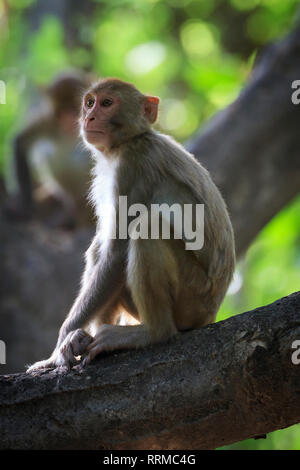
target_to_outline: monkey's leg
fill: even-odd
[[[144,325],[125,326],[115,325],[103,324],[98,330],[92,342],[87,347],[87,354],[81,363],[81,367],[86,367],[99,353],[106,351],[141,348],[151,343],[151,335],[146,326]]]
[[[132,299],[137,310],[138,317],[142,324],[131,326],[109,325],[105,324],[100,327],[93,340],[87,348],[88,354],[82,363],[83,367],[90,363],[95,356],[104,351],[110,351],[120,349],[129,349],[140,348],[152,343],[162,341],[174,336],[177,332],[173,317],[173,303],[177,296],[178,268],[171,249],[163,240],[130,240],[127,273],[127,283],[131,293]],[[136,317],[136,312],[132,313]]]
[[[131,294],[132,299],[137,310],[140,322],[146,326],[150,333],[151,338],[151,342],[160,341],[168,338],[177,332],[177,328],[174,321],[173,310],[178,296],[179,280],[178,264],[168,240],[137,239],[139,240],[130,240],[129,245],[127,272],[127,281]]]

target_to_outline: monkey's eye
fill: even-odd
[[[107,107],[111,106],[113,104],[113,100],[109,98],[105,98],[101,103],[102,106]]]
[[[88,108],[92,108],[94,106],[95,100],[95,99],[91,97],[87,99],[86,102],[86,107]]]

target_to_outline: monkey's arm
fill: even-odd
[[[57,346],[59,346],[69,332],[86,326],[97,311],[97,316],[101,318],[103,312],[107,310],[109,306],[115,303],[115,297],[120,293],[123,288],[125,280],[125,268],[127,253],[128,240],[124,239],[111,239],[108,246],[100,252],[101,250],[98,239],[97,233],[87,253],[86,265],[81,290],[60,330]]]
[[[33,121],[14,138],[13,145],[13,159],[18,187],[19,199],[19,207],[22,211],[24,215],[29,215],[32,211],[33,207],[32,188],[32,179],[29,162],[29,158],[30,150],[35,141],[45,136],[52,136],[54,129],[54,124],[52,116],[46,116],[38,120]]]
[[[115,304],[115,300],[124,286],[125,278],[124,273],[124,269],[127,250],[125,244],[127,244],[127,240],[111,240],[112,245],[100,258],[93,267],[88,262],[86,268],[90,273],[88,278],[84,275],[86,279],[81,288],[79,294],[61,328],[56,346],[51,356],[48,360],[38,362],[32,365],[27,371],[31,372],[37,369],[51,367],[64,366],[68,368],[75,363],[74,355],[79,355],[84,352],[88,343],[92,341],[92,337],[82,330],[89,322],[97,312],[97,317],[104,317],[108,310]],[[94,250],[92,252],[94,256]]]
[[[93,240],[85,254],[85,267],[84,272],[82,278],[81,285],[87,285],[88,281],[94,270],[96,264],[99,259],[99,246],[98,235],[97,232]],[[99,229],[97,231],[99,234]]]

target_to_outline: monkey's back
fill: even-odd
[[[191,310],[191,315],[197,301],[203,314],[199,313],[205,324],[214,320],[217,311],[225,295],[233,274],[235,263],[234,237],[231,223],[225,203],[218,189],[212,180],[207,170],[189,153],[171,137],[152,131],[136,142],[136,155],[141,156],[134,166],[136,174],[129,175],[131,169],[127,169],[127,175],[134,189],[130,193],[128,204],[141,203],[148,205],[166,203],[170,206],[177,203],[183,207],[186,204],[204,204],[204,243],[202,249],[187,251],[182,240],[166,240],[167,245],[171,247],[178,265],[180,294],[176,303],[179,315],[183,307],[187,313]],[[207,321],[207,309],[211,312]],[[147,188],[146,195],[143,188]]]

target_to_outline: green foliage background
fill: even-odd
[[[36,0],[0,0],[0,79],[6,83],[6,105],[0,105],[0,171],[6,175],[8,185],[12,184],[9,169],[12,137],[26,117],[27,107],[38,95],[36,85],[44,85],[59,72],[70,67],[82,68],[92,72],[97,76],[116,76],[134,82],[142,91],[158,95],[163,99],[159,123],[161,130],[183,141],[200,128],[211,116],[234,100],[246,82],[256,55],[260,48],[290,31],[297,16],[298,0],[89,0],[94,9],[92,15],[81,14],[80,9],[68,19],[77,32],[75,44],[66,44],[65,24],[56,16],[45,13],[38,28],[33,28],[29,19],[36,4]],[[299,196],[265,227],[239,264],[234,282],[219,314],[219,320],[273,301],[299,289],[300,255],[300,201]],[[300,424],[286,430],[276,431],[263,440],[249,440],[226,447],[242,449],[300,449]]]

